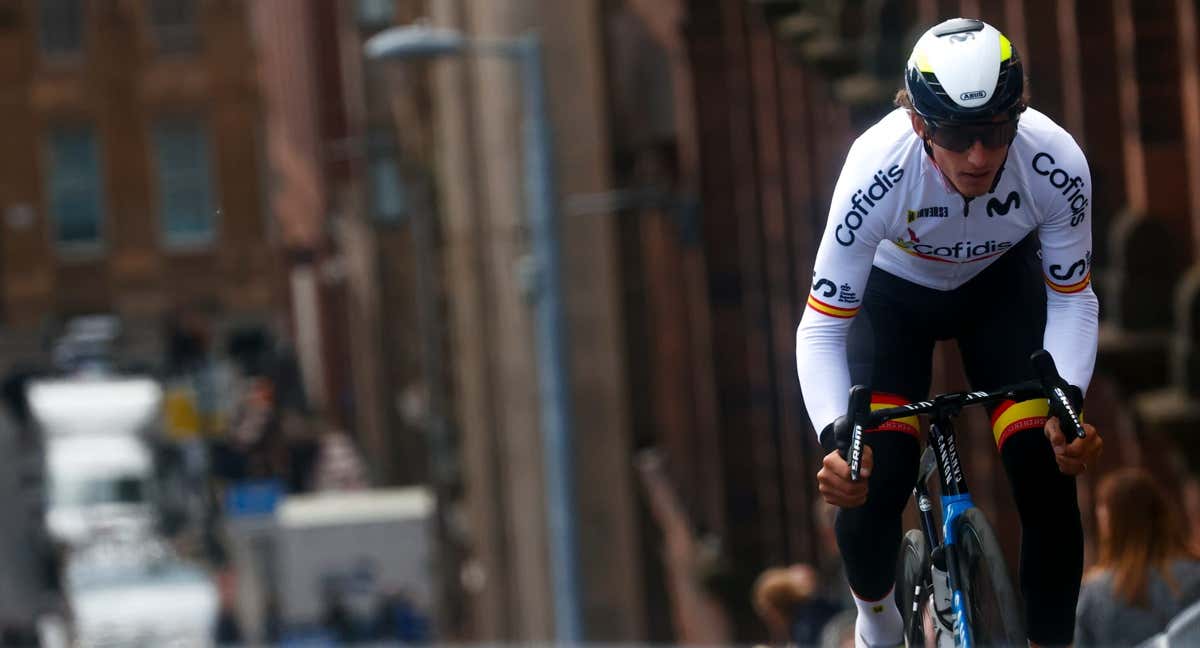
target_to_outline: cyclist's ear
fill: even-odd
[[[909,111],[909,115],[911,120],[912,126],[914,131],[921,140],[926,140],[926,132],[925,134],[926,126],[924,120],[914,111]]]

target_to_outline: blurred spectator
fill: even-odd
[[[1096,515],[1100,535],[1098,564],[1086,573],[1077,611],[1075,640],[1078,647],[1134,645],[1163,630],[1171,619],[1200,596],[1200,555],[1191,543],[1177,503],[1170,500],[1154,477],[1143,470],[1130,468],[1117,471],[1104,477],[1098,487]]]
[[[697,540],[680,502],[665,473],[661,456],[654,450],[645,450],[638,454],[636,465],[645,490],[649,508],[663,535],[664,561],[668,579],[668,591],[671,601],[673,623],[676,630],[676,641],[681,644],[728,644],[732,638],[730,620],[725,610],[712,592],[705,589],[697,577],[702,568],[702,544]]]
[[[403,644],[427,644],[431,638],[429,620],[413,601],[402,589],[390,588],[381,598],[378,605],[375,622],[376,626],[375,639],[386,641],[397,641]]]
[[[166,345],[163,410],[165,435],[176,446],[180,460],[173,463],[181,474],[181,516],[175,529],[188,535],[205,534],[214,523],[212,498],[209,493],[209,480],[212,465],[211,440],[225,436],[230,419],[237,387],[233,367],[213,353],[212,340],[217,307],[213,304],[193,304],[173,310],[164,321]]]
[[[363,461],[349,436],[343,432],[333,431],[322,436],[315,463],[314,490],[321,491],[362,489],[367,487],[366,473]]]
[[[844,611],[853,608],[848,597],[833,527],[837,509],[819,498],[814,502],[813,515],[820,542],[819,560],[816,566],[800,563],[785,567],[775,567],[765,570],[755,583],[753,597],[755,610],[766,625],[773,641],[781,642],[786,641],[799,646],[824,645],[823,638],[827,633],[833,645],[841,645],[837,639],[842,633],[832,628],[826,633],[827,626]],[[850,611],[848,625],[840,624],[850,628],[850,639],[853,640],[854,613]]]
[[[220,646],[228,646],[242,644],[243,638],[236,617],[237,587],[237,574],[227,562],[217,566],[215,575],[219,596],[219,609],[215,640],[216,644]]]
[[[838,612],[838,606],[818,596],[817,591],[819,580],[816,570],[809,564],[795,564],[787,567],[772,567],[763,572],[756,583],[753,594],[755,609],[766,624],[773,642],[788,642],[799,646],[817,645],[823,625]]]
[[[281,479],[289,493],[307,492],[313,488],[320,446],[316,431],[320,428],[311,419],[294,353],[280,343],[262,326],[250,326],[232,330],[225,349],[241,375],[241,387],[227,438],[215,445],[214,472],[221,477],[234,482],[246,479]]]
[[[19,366],[8,370],[0,384],[0,392],[8,412],[23,434],[31,436],[29,427],[32,421],[32,416],[26,394],[28,383],[45,373],[31,366]]]

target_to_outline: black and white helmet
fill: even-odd
[[[1020,60],[1009,39],[991,25],[975,19],[957,18],[941,23],[928,30],[917,42],[907,63],[905,85],[915,111],[928,121],[937,124],[990,122],[1000,115],[1017,116],[1023,109],[1024,75]]]

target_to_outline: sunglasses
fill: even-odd
[[[1018,117],[1007,121],[985,124],[957,125],[940,125],[926,120],[926,136],[940,147],[958,153],[966,152],[978,140],[985,148],[995,150],[1010,145],[1015,138],[1018,125]]]

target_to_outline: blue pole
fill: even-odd
[[[557,206],[553,173],[551,140],[543,80],[541,44],[536,34],[528,33],[520,38],[517,45],[524,109],[524,151],[525,177],[536,281],[535,293],[539,380],[543,437],[543,448],[556,639],[559,644],[577,643],[583,638],[579,601],[572,459],[572,417],[566,345],[566,328],[562,289]]]

